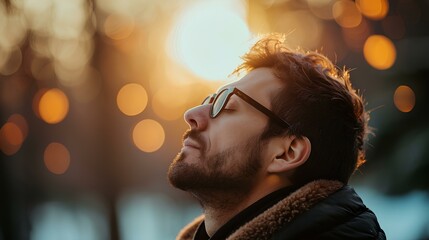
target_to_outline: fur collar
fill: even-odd
[[[315,204],[326,198],[333,193],[340,189],[343,185],[340,181],[318,180],[309,183],[294,192],[249,222],[242,226],[230,236],[226,239],[231,240],[241,240],[258,239],[262,240],[271,238],[274,233],[287,223],[292,221],[295,217],[311,208]],[[204,215],[198,217],[192,222],[182,229],[176,239],[179,240],[192,240],[198,227],[204,219]]]

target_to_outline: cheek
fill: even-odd
[[[244,142],[248,141],[249,139],[259,137],[263,131],[265,126],[263,121],[254,121],[247,119],[247,121],[243,120],[239,121],[230,121],[212,128],[213,132],[212,133],[210,151],[219,152],[232,147],[238,146]]]

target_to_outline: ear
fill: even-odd
[[[305,163],[310,155],[311,151],[311,144],[308,138],[303,136],[304,137],[299,138],[295,136],[288,136],[288,137],[277,139],[272,142],[273,146],[270,148],[272,151],[271,160],[266,170],[270,173],[280,173],[289,171],[294,169]]]

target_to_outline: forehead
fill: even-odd
[[[270,105],[270,99],[284,87],[285,83],[283,82],[275,76],[273,71],[269,68],[258,68],[251,71],[238,81],[222,86],[220,89],[227,87],[236,87],[264,105],[264,106],[269,107]]]

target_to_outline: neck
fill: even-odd
[[[207,233],[210,237],[213,236],[216,231],[225,224],[232,218],[240,212],[246,208],[259,199],[260,198],[254,199],[247,194],[228,193],[224,191],[222,192],[206,194],[199,193],[193,195],[198,198],[203,208],[205,228]]]
[[[279,185],[275,184],[273,185],[265,183],[255,187],[252,189],[245,192],[236,189],[229,191],[224,190],[216,192],[212,191],[209,193],[194,193],[194,195],[201,203],[205,217],[204,223],[207,234],[211,237],[220,228],[236,215],[260,199],[269,194],[283,187],[287,187],[284,185]]]

